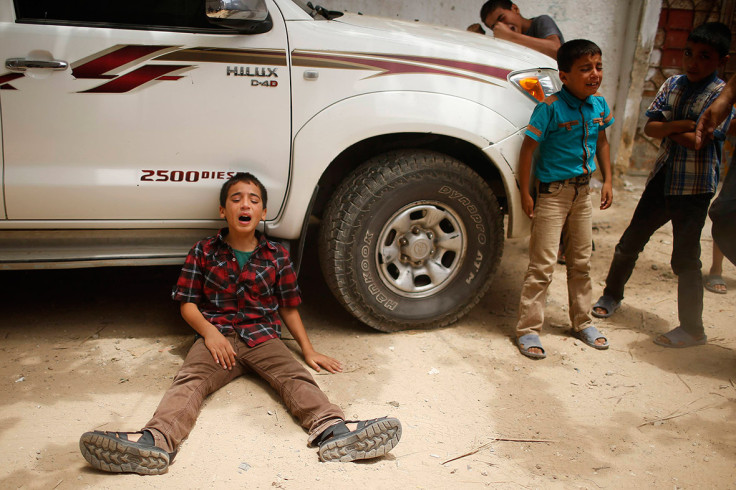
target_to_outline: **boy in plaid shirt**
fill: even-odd
[[[670,220],[673,228],[673,246],[671,266],[678,279],[678,310],[680,325],[672,330],[655,338],[654,342],[665,347],[686,347],[705,344],[707,340],[702,322],[703,290],[700,255],[700,237],[710,202],[718,183],[722,141],[730,120],[730,115],[714,133],[714,138],[696,150],[695,141],[696,122],[701,115],[719,95],[725,83],[717,77],[717,68],[727,62],[731,36],[730,30],[723,23],[711,22],[695,28],[688,37],[683,60],[684,75],[676,75],[666,80],[646,113],[649,119],[644,129],[646,135],[663,140],[656,161],[630,223],[616,247],[603,294],[593,308],[592,314],[597,317],[609,317],[620,307],[626,283],[633,272],[638,256],[654,232]]]
[[[85,433],[79,441],[82,454],[92,466],[103,471],[160,474],[166,471],[180,444],[192,429],[204,398],[243,374],[252,370],[278,391],[290,412],[309,433],[308,444],[318,446],[321,461],[352,461],[385,455],[397,444],[401,436],[401,423],[396,419],[387,417],[365,421],[346,421],[341,409],[330,402],[307,371],[280,339],[281,319],[299,345],[306,363],[318,372],[321,367],[332,373],[342,371],[340,362],[316,351],[309,340],[297,309],[301,301],[296,275],[286,250],[256,231],[257,224],[266,218],[267,191],[257,178],[247,173],[237,173],[223,185],[220,195],[220,216],[228,222],[218,235],[198,242],[189,253],[172,294],[173,299],[181,302],[181,316],[199,335],[152,418],[140,432],[110,432],[96,431]]]

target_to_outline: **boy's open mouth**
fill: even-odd
[[[248,223],[251,221],[251,217],[246,215],[242,215],[244,216],[239,216],[238,220],[242,223]]]

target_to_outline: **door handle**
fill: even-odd
[[[11,58],[6,60],[5,64],[5,68],[14,72],[24,72],[28,69],[47,69],[57,71],[62,71],[68,69],[68,62],[61,60],[53,60],[49,61],[39,60],[30,60],[23,58]]]

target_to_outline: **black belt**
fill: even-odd
[[[590,180],[590,173],[584,174],[574,177],[568,179],[550,182],[547,183],[543,182],[539,183],[539,194],[549,193],[550,186],[554,184],[558,184],[563,185],[568,184],[573,185],[576,187],[585,186],[589,184]]]

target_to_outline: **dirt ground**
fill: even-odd
[[[654,336],[676,326],[676,278],[670,270],[671,227],[655,233],[630,281],[624,305],[612,319],[598,323],[613,345],[608,351],[596,351],[569,337],[564,266],[557,266],[548,301],[548,320],[542,338],[549,358],[536,362],[521,356],[512,341],[520,288],[527,263],[527,239],[507,240],[502,264],[489,293],[467,318],[446,329],[383,334],[362,326],[345,313],[327,291],[313,257],[306,264],[300,280],[304,293],[303,317],[316,348],[345,362],[344,374],[316,374],[321,388],[353,418],[396,415],[403,423],[403,439],[387,458],[361,463],[319,463],[315,449],[306,447],[306,435],[263,381],[250,376],[240,379],[210,397],[194,429],[165,476],[105,475],[88,466],[78,451],[79,435],[88,430],[137,430],[148,420],[194,338],[167,295],[179,269],[174,267],[0,273],[4,285],[0,308],[0,488],[57,489],[98,488],[344,488],[356,486],[371,488],[733,488],[736,484],[736,268],[727,261],[723,270],[729,294],[704,293],[708,345],[685,350],[667,349],[651,343]],[[616,190],[614,209],[594,214],[596,252],[593,256],[594,295],[599,296],[615,244],[630,218],[644,182],[642,177],[627,177],[625,187]],[[712,242],[708,223],[702,237],[704,271],[710,266]]]

